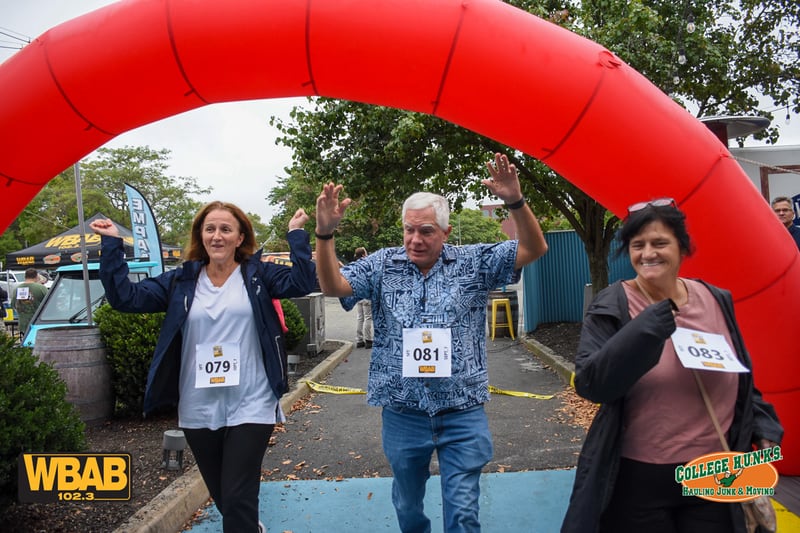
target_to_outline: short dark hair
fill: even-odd
[[[785,196],[778,196],[773,199],[770,206],[774,207],[776,203],[782,202],[786,202],[790,204],[791,206],[793,202],[791,199]]]
[[[617,251],[618,256],[629,253],[630,241],[642,231],[643,227],[653,222],[659,221],[672,230],[679,244],[679,248],[689,256],[694,252],[694,246],[687,230],[684,213],[674,206],[657,206],[649,205],[644,208],[631,213],[624,221],[619,233],[620,247]]]

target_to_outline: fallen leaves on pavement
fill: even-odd
[[[577,425],[587,430],[595,416],[599,407],[598,405],[577,395],[574,389],[570,387],[556,394],[556,398],[565,404],[556,411],[563,415],[566,419],[558,417],[558,421]]]

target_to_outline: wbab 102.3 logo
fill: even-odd
[[[19,455],[18,468],[18,496],[20,502],[46,503],[65,501],[88,501],[129,500],[131,496],[131,488],[131,454],[112,453],[92,454],[64,454],[24,453]]]
[[[773,496],[778,480],[778,472],[771,463],[782,459],[780,446],[748,452],[722,452],[707,454],[675,469],[675,481],[683,485],[682,492],[684,496],[695,496],[716,502],[744,502],[763,496]]]

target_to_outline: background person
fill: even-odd
[[[787,229],[800,250],[800,228],[794,224],[795,213],[794,213],[792,200],[784,196],[776,197],[772,202],[772,208],[778,218]]]
[[[237,206],[222,202],[210,202],[195,215],[185,263],[175,269],[137,283],[130,282],[119,232],[111,220],[96,220],[89,225],[102,236],[100,273],[109,303],[118,311],[143,313],[167,312],[147,379],[144,403],[145,414],[165,405],[178,405],[179,427],[183,429],[202,476],[222,516],[225,532],[264,531],[258,520],[258,499],[262,459],[275,423],[286,420],[278,399],[289,389],[283,335],[273,299],[299,297],[312,292],[316,281],[308,234],[301,228],[310,219],[301,208],[290,221],[287,239],[290,244],[292,267],[261,261],[251,223]]]
[[[343,307],[349,311],[360,299],[371,299],[375,332],[370,365],[367,400],[370,405],[382,407],[382,435],[384,452],[393,471],[392,498],[402,532],[430,532],[431,522],[424,512],[423,501],[433,451],[437,453],[441,476],[444,530],[448,532],[479,531],[479,482],[481,470],[492,457],[493,445],[483,404],[489,400],[486,348],[486,304],[490,290],[517,281],[519,269],[546,253],[547,245],[535,216],[523,199],[516,169],[505,156],[497,153],[493,162],[487,163],[492,179],[481,180],[488,190],[507,204],[520,235],[520,240],[457,247],[445,244],[451,231],[448,201],[439,195],[419,192],[409,197],[402,207],[403,247],[381,249],[339,270],[335,254],[333,234],[352,200],[338,200],[343,186],[327,183],[317,200],[316,247],[320,284],[325,295],[341,297]],[[403,353],[415,353],[425,364],[415,364]]]
[[[373,343],[373,324],[371,304],[370,299],[361,299],[356,305],[357,320],[356,333],[356,347],[364,347],[371,350]],[[358,260],[369,255],[364,247],[360,247],[355,249],[354,260]]]
[[[25,272],[25,278],[23,283],[18,284],[12,292],[10,305],[14,309],[16,317],[19,322],[19,335],[22,340],[25,336],[31,320],[36,311],[41,304],[47,293],[47,289],[43,284],[39,283],[39,276],[38,271],[34,268],[28,268]]]
[[[740,362],[750,370],[751,362],[734,315],[731,293],[699,280],[678,277],[681,261],[693,251],[683,214],[669,198],[631,205],[620,232],[621,253],[627,253],[637,276],[633,280],[618,281],[600,292],[586,311],[575,363],[575,392],[601,406],[587,434],[579,459],[572,494],[561,533],[618,532],[681,533],[744,533],[745,524],[741,506],[682,495],[682,486],[675,481],[675,468],[708,453],[721,451],[721,444],[692,371],[681,365],[670,336],[680,327],[723,335]],[[754,385],[752,373],[697,371],[709,396],[732,451],[743,452],[778,445],[784,433],[772,406],[764,401]]]
[[[10,307],[10,303],[8,294],[1,284],[0,287],[0,309],[2,309],[2,314],[4,322],[9,315],[8,310]],[[5,330],[5,323],[4,325],[4,332]]]

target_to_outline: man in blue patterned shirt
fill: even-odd
[[[343,186],[327,183],[317,200],[316,252],[319,281],[324,295],[340,297],[343,308],[350,310],[361,299],[372,300],[374,334],[368,385],[367,404],[382,407],[382,435],[384,451],[393,473],[392,498],[402,532],[422,533],[431,531],[430,521],[424,512],[423,501],[433,450],[437,453],[441,476],[445,532],[480,532],[478,512],[480,472],[492,457],[493,447],[483,403],[489,400],[486,348],[486,306],[489,290],[517,281],[520,268],[546,253],[547,246],[538,222],[522,196],[517,171],[504,155],[498,154],[487,165],[492,179],[481,180],[490,192],[505,202],[518,229],[519,240],[457,247],[445,244],[451,231],[448,201],[439,195],[418,192],[408,198],[403,206],[404,247],[383,249],[340,269],[335,256],[333,233],[351,202],[349,198],[338,200]]]

